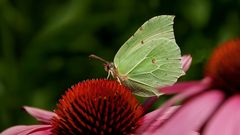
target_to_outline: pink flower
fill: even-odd
[[[39,109],[30,107],[23,107],[25,111],[34,117],[43,124],[39,125],[21,126],[16,126],[8,129],[3,132],[2,135],[16,135],[20,134],[25,135],[29,134],[40,135],[47,135],[54,134],[52,135],[86,134],[119,134],[117,133],[126,134],[134,134],[143,122],[141,117],[145,114],[143,108],[136,99],[127,88],[115,81],[107,80],[89,80],[78,84],[74,86],[66,92],[59,101],[57,108],[54,113]]]
[[[172,114],[169,119],[155,126],[155,130],[151,124],[156,120],[152,119],[146,127],[141,129],[143,130],[151,132],[164,135],[233,135],[240,135],[240,90],[240,39],[229,41],[216,48],[211,57],[206,67],[205,74],[205,78],[199,81],[192,81],[188,82],[178,83],[170,87],[161,89],[162,92],[176,94],[178,94],[168,101],[159,109],[156,111],[162,112],[178,101],[183,101],[182,105],[177,109]],[[151,98],[146,101],[146,108],[152,105],[156,99],[155,98]]]
[[[1,135],[26,135],[30,134],[39,135],[62,134],[60,135],[79,134],[133,134],[148,134],[148,131],[145,132],[140,129],[145,128],[145,124],[149,125],[148,121],[156,118],[156,113],[161,115],[157,116],[157,121],[154,126],[166,120],[177,108],[176,106],[167,108],[164,112],[160,113],[157,111],[149,113],[144,115],[145,111],[142,106],[131,93],[129,89],[115,81],[107,80],[89,80],[78,84],[74,86],[65,93],[60,100],[55,111],[54,112],[50,112],[40,109],[25,106],[23,109],[43,124],[37,125],[21,126],[17,126],[11,127],[2,132]],[[191,63],[191,56],[184,56],[182,59],[182,65],[185,72],[189,67]]]
[[[35,118],[40,122],[43,124],[35,125],[25,125],[15,126],[8,129],[7,129],[0,134],[3,135],[27,135],[31,134],[40,135],[49,135],[51,132],[52,127],[50,123],[51,123],[51,119],[54,117],[58,117],[57,116],[55,113],[47,111],[41,109],[24,106],[23,109]]]

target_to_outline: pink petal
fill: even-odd
[[[3,135],[19,135],[20,133],[25,131],[26,130],[32,129],[32,127],[30,126],[15,126],[11,127],[5,130],[0,134]]]
[[[155,122],[151,124],[151,127],[144,131],[144,133],[148,132],[150,133],[157,128],[158,128],[157,126],[169,118],[179,107],[180,106],[174,106],[169,108],[163,113],[165,114],[163,114],[157,118],[156,117],[157,114],[159,114],[159,109],[149,113],[144,116],[143,119],[144,120],[143,125],[140,125],[142,126],[138,128],[138,131],[135,131],[140,134],[142,132],[141,128],[144,127],[144,124],[150,124],[147,122],[152,120],[150,119],[157,119],[154,121]]]
[[[152,124],[150,123],[154,123],[155,119],[164,114],[167,109],[171,106],[173,105],[178,101],[180,101],[197,94],[205,90],[206,90],[206,88],[210,85],[206,84],[205,85],[205,80],[201,81],[202,83],[197,84],[199,85],[195,85],[191,87],[190,87],[184,91],[185,92],[179,94],[168,100],[158,109],[158,113],[153,116],[153,119],[148,120],[147,124],[143,124],[145,125],[141,127],[141,131],[143,132]],[[145,108],[145,109],[150,106],[147,106],[143,105]],[[150,98],[148,99],[146,100],[148,100],[152,99]]]
[[[159,97],[155,96],[154,97],[150,97],[146,99],[142,105],[145,111],[146,113],[148,109],[152,107],[153,104],[157,101]]]
[[[239,135],[240,115],[240,95],[235,95],[237,96],[230,97],[221,107],[218,111],[212,118],[207,125],[204,131],[204,135]]]
[[[192,133],[191,131],[189,135],[200,135],[200,133],[198,132],[192,131]]]
[[[51,127],[51,125],[31,125],[29,126],[17,126],[11,127],[2,132],[1,135],[28,135],[32,133],[38,132],[42,133],[46,133],[44,134],[37,134],[40,135],[49,135],[50,133],[51,132],[47,132],[45,131],[50,131]]]
[[[187,103],[183,104],[181,108],[165,123],[157,130],[154,132],[155,134],[172,135],[189,135],[200,130],[200,129],[206,121],[216,109],[220,103],[221,103],[224,98],[224,94],[220,91],[215,90],[207,92],[206,92],[195,97],[188,101]],[[218,134],[213,134],[216,135]]]
[[[28,113],[35,118],[40,122],[47,124],[49,124],[51,120],[54,116],[57,117],[57,115],[55,113],[48,111],[36,108],[25,106],[22,108]]]
[[[181,100],[182,98],[181,96],[184,96],[185,97],[189,95],[189,96],[196,93],[200,92],[206,89],[210,86],[212,80],[210,78],[206,78],[200,81],[194,81],[179,83],[177,83],[172,86],[161,88],[161,92],[165,93],[166,94],[185,93],[184,94],[180,94],[182,95],[179,97]],[[150,97],[145,100],[143,104],[144,109],[147,110],[158,100],[158,97]],[[178,100],[180,99],[176,99]]]
[[[191,55],[184,55],[183,57],[182,55],[181,64],[182,62],[182,67],[185,73],[188,69],[189,69],[191,65],[192,59]]]
[[[197,87],[201,86],[200,87],[204,85],[204,86],[208,86],[205,88],[209,87],[212,81],[212,79],[208,77],[204,78],[203,80],[199,81],[193,81],[178,83],[174,84],[174,85],[162,88],[160,88],[160,90],[162,93],[169,94],[181,93],[189,89],[192,89],[192,87]]]
[[[31,132],[30,134],[30,132],[27,134],[36,135],[52,135],[52,128],[47,128],[43,130],[36,130]]]

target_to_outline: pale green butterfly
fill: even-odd
[[[166,15],[160,15],[152,18],[146,22],[133,34],[131,38],[126,41],[119,50],[115,56],[113,62],[109,62],[95,55],[90,55],[90,57],[98,59],[105,63],[105,70],[115,78],[122,84],[128,87],[132,90],[133,94],[144,97],[159,96],[162,94],[157,88],[171,85],[175,83],[180,76],[184,75],[181,65],[181,53],[179,48],[175,41],[173,30],[173,22],[174,16]]]

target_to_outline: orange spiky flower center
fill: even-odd
[[[211,57],[210,58],[208,63],[206,67],[206,76],[210,76],[213,80],[213,87],[218,88],[220,88],[224,90],[227,90],[227,92],[239,92],[240,88],[240,39],[235,39],[237,40],[226,41],[228,42],[224,43],[215,49]]]
[[[117,82],[113,80],[90,80],[80,83],[79,83],[68,90],[64,96],[60,99],[55,112],[58,117],[56,117],[52,120],[52,124],[53,128],[52,133],[55,135],[76,135],[80,134],[99,135],[115,135],[113,134],[122,135],[129,134],[133,133],[139,127],[141,123],[141,117],[143,114],[143,108],[136,99],[127,88]]]

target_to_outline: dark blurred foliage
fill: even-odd
[[[182,54],[191,54],[193,57],[193,63],[189,72],[180,80],[200,79],[202,76],[203,67],[213,48],[217,45],[229,39],[236,38],[240,35],[240,0],[137,0],[117,0],[113,1],[109,0],[47,0],[1,0],[0,3],[0,131],[12,125],[33,123],[34,121],[19,108],[23,105],[28,105],[53,110],[57,101],[67,88],[76,83],[83,80],[93,78],[102,78],[107,76],[100,62],[88,59],[88,55],[94,53],[108,60],[112,60],[115,54],[123,43],[135,32],[137,28],[147,20],[156,15],[169,14],[176,15],[174,27],[175,31],[176,40],[182,50]]]

